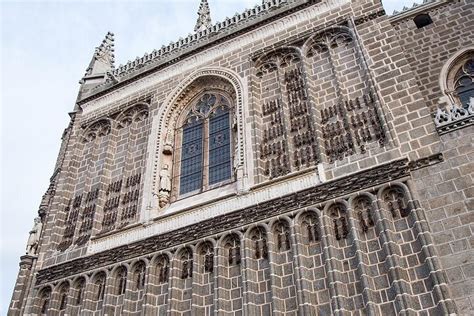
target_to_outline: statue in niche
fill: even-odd
[[[36,217],[34,220],[34,225],[30,233],[27,243],[26,254],[32,256],[36,255],[39,243],[39,241],[42,229],[42,222],[40,217]]]
[[[159,198],[159,206],[162,208],[166,206],[169,202],[171,190],[171,178],[169,169],[168,165],[164,165],[162,170],[160,172],[160,187],[158,196]]]

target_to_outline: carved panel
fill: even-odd
[[[127,226],[130,222],[134,220],[137,214],[138,208],[138,203],[140,194],[140,190],[141,174],[136,174],[127,178],[125,184],[124,188],[125,192],[122,196],[121,205],[122,203],[121,219],[120,217],[121,223],[121,227]]]
[[[308,96],[303,70],[300,66],[296,68],[286,71],[284,77],[288,101],[290,126],[290,137],[292,141],[294,150],[293,164],[296,169],[313,164],[319,163],[319,157],[315,132],[311,111],[311,107]]]
[[[104,233],[108,232],[114,229],[117,219],[117,215],[120,204],[120,194],[122,186],[122,180],[118,180],[108,185],[106,192],[106,200],[103,211],[102,230],[101,232]]]
[[[65,208],[65,212],[67,217],[66,220],[65,227],[62,240],[57,248],[60,251],[64,251],[71,246],[74,237],[77,221],[79,214],[83,198],[83,194],[81,194],[74,197],[74,199],[69,201],[69,204]]]
[[[264,174],[272,179],[286,174],[290,172],[290,168],[285,128],[283,116],[284,116],[283,112],[281,99],[276,99],[263,104],[263,116],[264,122],[268,121],[263,130],[263,137],[260,149],[260,157],[264,162]]]
[[[100,191],[99,187],[97,187],[86,194],[85,203],[81,216],[81,225],[79,231],[79,236],[75,242],[76,245],[84,245],[89,239],[92,233],[93,224],[97,203],[98,196]]]
[[[383,131],[382,124],[376,110],[376,104],[372,93],[369,93],[361,98],[340,102],[333,106],[328,107],[321,109],[321,119],[325,150],[329,160],[332,164],[335,160],[340,160],[357,152],[362,153],[366,153],[366,145],[377,140],[381,146],[385,143],[385,135]]]

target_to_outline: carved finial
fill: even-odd
[[[202,31],[208,28],[212,25],[211,22],[210,12],[209,5],[207,1],[208,0],[201,0],[201,3],[198,12],[198,17],[194,31],[196,32]]]
[[[108,32],[99,47],[96,47],[95,51],[89,66],[86,71],[86,76],[89,76],[99,74],[104,74],[114,69],[114,34],[110,32]]]

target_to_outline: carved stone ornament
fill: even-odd
[[[158,195],[160,208],[166,207],[165,206],[170,203],[169,202],[171,189],[171,178],[169,169],[168,165],[164,165],[162,170],[160,172],[160,186],[159,193]]]
[[[173,145],[170,143],[166,143],[165,145],[164,143],[163,150],[163,154],[166,155],[172,155],[173,151]]]
[[[435,124],[438,131],[441,134],[467,126],[468,126],[474,123],[474,98],[471,97],[467,108],[462,107],[455,104],[450,106],[448,110],[440,109],[438,108],[434,118]]]

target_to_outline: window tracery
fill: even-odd
[[[318,219],[316,214],[312,213],[309,213],[302,217],[302,226],[301,224],[302,230],[302,232],[304,239],[309,243],[319,242],[320,236],[318,226]]]
[[[285,221],[279,221],[275,224],[273,233],[274,233],[276,245],[276,249],[279,251],[285,251],[290,250],[291,246],[291,241],[289,224]]]
[[[81,305],[83,301],[84,293],[85,289],[85,285],[86,283],[84,278],[80,278],[76,283],[75,290],[76,288],[76,294],[74,302],[75,305]]]
[[[363,232],[368,232],[369,228],[375,226],[374,221],[372,215],[372,208],[370,199],[367,197],[362,197],[355,200],[354,205],[355,214],[359,220],[360,225]]]
[[[144,104],[139,104],[137,105],[132,107],[126,110],[122,113],[121,114],[118,119],[118,127],[119,129],[127,127],[131,125],[132,123],[137,122],[141,122],[148,118],[149,112],[148,106]]]
[[[232,234],[232,235],[228,237],[224,246],[227,256],[227,261],[229,265],[240,265],[241,261],[241,252],[240,239],[238,235],[234,234]]]
[[[59,310],[61,311],[65,310],[67,306],[67,302],[69,294],[69,284],[65,284],[61,286],[59,293],[59,299],[60,303]]]
[[[227,96],[217,92],[206,92],[198,97],[188,112],[178,134],[180,138],[177,142],[181,142],[179,166],[179,175],[177,178],[179,182],[179,195],[185,195],[206,190],[213,186],[227,181],[232,179],[232,158],[233,160],[231,121],[231,110],[232,106]]]
[[[146,273],[146,266],[143,262],[139,262],[136,266],[134,270],[134,286],[136,290],[143,290],[145,285]]]
[[[169,274],[169,260],[167,256],[160,256],[157,260],[158,278],[158,282],[161,283],[159,284],[168,282]]]
[[[82,137],[82,142],[84,143],[88,143],[93,141],[97,139],[98,138],[106,136],[110,134],[111,130],[111,124],[109,120],[104,119],[96,122],[87,127]]]
[[[335,238],[339,241],[343,239],[346,239],[349,233],[349,230],[347,217],[344,206],[339,204],[335,204],[329,209],[329,213],[332,220],[332,222]]]
[[[127,271],[125,267],[121,267],[116,274],[116,293],[117,295],[121,295],[125,294],[126,289],[127,285]]]
[[[457,72],[454,78],[454,89],[457,97],[460,103],[463,108],[468,109],[471,104],[474,103],[474,85],[474,54],[473,54],[465,61]]]
[[[181,263],[182,264],[181,271],[181,279],[183,279],[192,278],[193,274],[193,257],[192,253],[190,249],[185,249],[182,253],[180,257]]]
[[[252,246],[254,254],[254,258],[257,259],[263,259],[267,260],[268,258],[268,251],[267,238],[266,233],[264,229],[260,227],[256,227],[250,234],[250,241],[251,239],[253,245]]]
[[[402,217],[406,217],[411,213],[411,208],[406,198],[405,193],[402,188],[396,187],[392,187],[388,189],[383,193],[383,200],[388,210],[391,214],[393,218]]]

